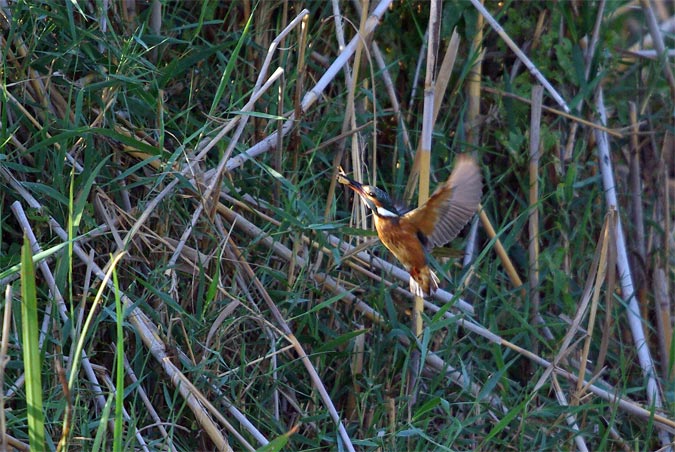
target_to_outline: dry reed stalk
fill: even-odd
[[[584,452],[588,452],[588,448],[582,436],[574,414],[567,414],[565,419],[570,429],[575,432],[574,441],[579,451]],[[569,404],[559,383],[556,375],[552,375],[551,381],[556,398],[559,404],[564,407],[569,406]]]
[[[483,34],[484,20],[482,15],[478,15],[476,19],[476,33],[473,38],[470,49],[469,55],[476,57],[467,76],[467,114],[464,128],[466,131],[466,140],[474,154],[480,143],[480,138],[481,134],[479,116],[480,118],[482,64],[484,56],[484,50],[482,46],[483,38]]]
[[[433,131],[433,120],[435,89],[436,61],[439,46],[440,34],[441,4],[439,0],[431,0],[428,27],[428,35],[423,110],[422,129],[420,141],[415,160],[419,162],[419,171],[418,207],[424,205],[429,196],[430,157]],[[411,419],[413,407],[417,397],[415,389],[417,378],[421,372],[419,349],[415,348],[412,354],[410,368],[408,374],[408,392],[411,397],[408,413],[408,419]],[[423,333],[423,323],[424,299],[418,295],[413,298],[412,321],[412,329],[414,336],[420,339]]]
[[[582,294],[576,310],[576,314],[567,332],[562,341],[558,351],[551,364],[544,372],[535,385],[535,391],[540,389],[552,373],[555,367],[556,367],[567,361],[567,356],[572,351],[578,340],[573,344],[573,340],[577,333],[582,330],[581,324],[586,314],[591,299],[599,293],[600,285],[603,280],[606,269],[608,242],[611,237],[609,233],[611,213],[606,217],[600,239],[596,248],[594,255]],[[600,273],[602,277],[596,277]]]
[[[529,152],[529,206],[528,223],[529,239],[528,243],[529,263],[529,288],[531,308],[531,315],[533,319],[540,315],[539,268],[539,257],[540,253],[539,238],[539,205],[540,201],[539,194],[539,187],[541,119],[541,108],[543,101],[543,87],[535,84],[532,89],[532,103],[530,127]],[[538,341],[533,337],[534,352],[538,351]]]
[[[0,388],[3,388],[0,391],[0,450],[7,451],[8,439],[6,425],[5,400],[4,390],[5,374],[6,365],[11,360],[7,354],[9,339],[11,335],[11,311],[13,295],[12,286],[8,284],[5,288],[5,303],[2,330],[2,338],[0,348]]]
[[[668,292],[666,273],[662,268],[655,268],[653,276],[653,291],[655,300],[655,304],[659,349],[663,361],[662,368],[662,376],[665,381],[673,381],[675,378],[675,360],[670,359],[673,355],[673,347],[675,347],[675,342],[673,332],[671,311],[672,313],[671,301]]]
[[[124,364],[125,372],[132,385],[136,385],[136,390],[145,409],[148,410],[148,413],[155,423],[155,426],[167,443],[166,444],[170,452],[178,452],[173,442],[172,436],[167,432],[164,426],[164,422],[160,417],[142,385],[140,385],[133,369],[128,360],[126,355],[124,355]],[[112,345],[114,352],[118,351],[114,342]]]
[[[437,75],[436,87],[434,95],[434,110],[432,123],[435,124],[441,107],[443,103],[443,99],[447,91],[458,52],[460,40],[458,33],[454,29],[450,41],[446,49],[444,57]],[[404,193],[404,199],[410,204],[417,184],[419,180],[421,153],[416,151]],[[435,180],[434,175],[430,173],[430,177]]]
[[[636,300],[632,274],[628,260],[628,254],[621,219],[618,215],[616,229],[616,237],[617,259],[622,291],[622,297],[627,305],[626,314],[633,339],[638,360],[647,384],[646,393],[647,398],[656,409],[662,409],[662,400],[650,351],[642,325],[644,320],[640,317],[638,304]],[[618,205],[615,182],[611,164],[611,158],[608,138],[606,134],[596,130],[595,134],[598,148],[599,162],[607,205],[611,209],[618,209]],[[603,95],[603,88],[599,85],[596,96],[596,107],[599,113],[601,124],[605,125],[607,121]],[[668,447],[671,442],[670,435],[665,429],[659,427],[659,437],[664,447]]]
[[[225,439],[218,428],[198,401],[194,392],[196,390],[189,381],[172,362],[166,347],[161,340],[157,329],[148,318],[122,290],[121,296],[125,309],[129,311],[129,321],[137,332],[148,349],[162,367],[186,401],[188,406],[216,446],[223,450],[230,450]],[[0,166],[0,175],[22,196],[29,206],[39,210],[41,206],[12,176],[8,177],[6,169]],[[75,243],[72,250],[80,260],[90,266],[100,280],[105,280],[105,272],[94,262],[89,257],[79,244]],[[64,242],[68,242],[68,234],[53,218],[49,216],[49,224],[52,229]],[[83,352],[82,357],[83,368],[87,371],[85,355]],[[108,278],[109,287],[113,290],[112,283]],[[88,371],[87,373],[90,378],[93,373],[93,369],[90,376]]]
[[[355,130],[358,126],[356,122],[356,110],[355,103],[356,93],[358,86],[363,51],[364,51],[366,35],[366,25],[368,6],[368,0],[365,0],[365,4],[360,19],[359,29],[357,35],[359,37],[354,54],[354,61],[350,68],[351,76],[351,82],[348,86],[347,95],[347,104],[346,104],[341,133],[345,133],[349,130]],[[369,178],[364,177],[364,159],[362,153],[362,146],[359,133],[350,135],[350,147],[351,165],[355,178],[360,181],[367,181]],[[354,202],[352,208],[355,215],[355,224],[364,229],[367,229],[367,209],[363,202]],[[373,159],[371,180],[376,184],[377,178],[377,169],[376,160]],[[337,153],[336,160],[339,156],[341,161],[341,153]],[[376,149],[372,149],[373,153],[376,154]]]
[[[365,38],[362,36],[355,36],[338,56],[320,79],[316,83],[313,88],[304,95],[302,103],[302,107],[303,111],[307,111],[319,98],[327,86],[334,78],[339,70],[344,66],[354,53],[359,40]],[[227,162],[226,167],[230,171],[240,166],[246,161],[268,151],[273,148],[276,138],[277,133],[275,132],[244,152],[232,158]],[[381,0],[370,14],[366,22],[366,37],[370,36],[379,23],[379,21],[393,0]],[[294,113],[285,122],[283,128],[283,133],[286,134],[296,125]]]
[[[521,296],[526,296],[526,294],[523,282],[509,257],[488,217],[481,205],[479,208],[479,217],[484,229],[491,240],[494,240],[494,245],[495,251],[500,259],[511,281],[516,288],[520,288]]]
[[[593,336],[601,289],[603,281],[609,279],[608,275],[611,271],[609,266],[617,263],[612,259],[613,255],[611,251],[613,245],[612,241],[612,237],[614,237],[615,223],[616,216],[614,211],[610,210],[606,220],[601,243],[600,253],[593,290],[585,333],[585,338],[579,361],[579,378],[573,400],[573,404],[577,404],[583,396],[585,374],[587,364],[589,360],[590,348]],[[612,284],[607,284],[606,293],[608,297],[612,297],[614,288]],[[601,365],[596,365],[596,375],[601,371]],[[580,313],[586,311],[586,307],[578,309]],[[607,316],[611,315],[608,310]]]
[[[310,377],[332,419],[335,423],[338,429],[339,434],[347,450],[354,452],[355,450],[348,433],[342,422],[340,415],[337,411],[319,375],[305,351],[302,345],[297,339],[264,286],[250,266],[235,246],[232,250],[246,275],[256,288],[257,292],[261,295],[280,329],[283,333],[285,339],[293,345],[299,357]]]

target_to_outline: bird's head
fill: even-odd
[[[397,209],[393,204],[388,194],[383,190],[371,185],[364,185],[348,177],[341,168],[338,174],[338,182],[347,186],[358,194],[367,206],[376,214],[381,217],[396,217],[400,216]]]

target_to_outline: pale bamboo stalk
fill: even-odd
[[[617,261],[622,290],[622,297],[627,303],[626,315],[635,345],[635,351],[644,376],[647,381],[646,394],[649,401],[656,409],[661,409],[663,405],[649,346],[645,338],[640,312],[636,297],[620,215],[617,215],[616,235]],[[618,211],[618,205],[615,182],[611,164],[611,158],[607,134],[596,130],[596,139],[599,153],[598,157],[607,206]],[[607,125],[607,119],[603,95],[603,89],[601,85],[596,92],[596,107],[600,115],[600,124]],[[663,446],[669,450],[671,442],[670,435],[666,430],[659,428],[659,437]]]
[[[476,256],[479,221],[479,217],[476,215],[471,221],[471,225],[468,233],[463,255],[462,266],[465,268],[467,268],[473,263]]]
[[[343,17],[340,10],[339,0],[331,0],[335,29],[336,38],[340,52],[343,53],[346,48],[343,25]],[[336,172],[338,166],[343,159],[345,146],[344,141],[348,135],[357,131],[350,131],[350,133],[341,133],[336,137],[327,141],[331,142],[336,141],[338,150],[333,157],[333,162],[334,172]],[[336,184],[337,184],[335,177],[332,177],[325,203],[324,218],[327,222],[331,218],[331,214],[335,197]],[[344,73],[345,81],[344,87],[352,87],[352,81],[351,68],[346,62],[341,66]],[[354,212],[360,212],[356,206],[351,206]],[[335,69],[339,71],[340,67]],[[279,133],[283,133],[282,129]],[[329,71],[332,67],[332,66],[329,67]],[[322,256],[318,256],[320,259]]]
[[[335,32],[339,50],[342,51],[345,49],[346,45],[344,29],[343,24],[343,17],[340,8],[339,0],[331,0],[331,4],[333,13],[333,18],[335,26]],[[343,69],[345,77],[345,86],[351,86],[351,69],[349,65],[344,65]]]
[[[347,102],[341,131],[344,135],[349,129],[353,130],[357,128],[356,120],[355,99],[357,89],[363,51],[365,43],[363,39],[358,39],[354,55],[354,60],[350,71],[352,75],[350,84],[347,88]],[[363,157],[361,151],[360,134],[353,134],[350,138],[350,152],[352,167],[356,179],[361,181],[368,180],[364,177],[363,166]],[[364,203],[360,202],[356,202],[351,206],[356,217],[356,224],[365,229],[367,226],[367,209]],[[366,36],[365,31],[366,26],[367,14],[362,13],[360,18],[359,29],[357,36]],[[374,184],[376,184],[377,178],[377,165],[373,164],[371,170],[371,178]],[[364,8],[367,13],[369,0],[365,0]],[[330,184],[336,184],[337,180],[333,178]],[[336,158],[341,157],[339,153]],[[374,148],[372,152],[377,152]],[[373,159],[374,164],[377,159]]]
[[[434,110],[432,123],[435,124],[442,105],[443,99],[448,87],[458,51],[460,39],[456,30],[453,30],[451,38],[446,50],[444,57],[437,75],[436,88],[434,98]],[[417,184],[420,170],[420,163],[421,155],[418,151],[415,155],[405,189],[404,194],[404,199],[410,204]],[[432,172],[429,176],[435,181],[437,180]]]
[[[622,50],[621,52],[625,55],[648,59],[653,60],[657,60],[659,57],[659,53],[655,50]],[[675,57],[675,49],[666,49],[666,57],[671,58]]]
[[[470,55],[476,55],[476,58],[471,68],[467,77],[467,84],[466,88],[468,100],[467,113],[464,128],[466,132],[466,140],[473,156],[477,156],[477,150],[480,145],[481,130],[480,117],[481,94],[482,88],[482,64],[484,56],[483,41],[483,31],[484,23],[483,16],[478,15],[476,19],[476,23],[475,27],[476,31],[471,44]],[[464,264],[468,267],[473,257],[472,250],[476,248],[476,243],[478,236],[478,222],[474,220],[467,236]]]

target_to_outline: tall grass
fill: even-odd
[[[432,3],[439,20],[430,22],[431,3],[411,1],[351,2],[114,2],[103,12],[100,2],[46,2],[2,2],[0,153],[0,283],[14,287],[30,280],[31,263],[36,264],[35,294],[6,291],[13,321],[4,323],[2,369],[5,442],[15,448],[187,450],[620,450],[667,448],[675,430],[675,341],[671,298],[672,256],[673,98],[672,59],[659,54],[673,43],[662,27],[675,12],[668,2],[507,2],[449,1]],[[435,300],[425,300],[420,326],[412,327],[413,301],[406,289],[408,276],[377,240],[365,211],[332,178],[339,167],[412,203],[449,175],[457,152],[472,152],[481,163],[485,183],[482,210],[460,239],[434,252],[431,263],[444,280]],[[23,245],[24,230],[36,238],[32,248]]]

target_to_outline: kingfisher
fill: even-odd
[[[482,195],[482,179],[479,167],[474,158],[466,154],[459,154],[456,159],[453,171],[446,182],[440,185],[423,205],[414,209],[397,207],[386,192],[374,186],[364,185],[346,176],[345,172],[340,167],[337,177],[338,182],[345,185],[358,194],[366,205],[373,213],[373,220],[379,239],[403,265],[410,275],[409,289],[412,294],[424,298],[431,296],[438,288],[439,280],[428,264],[428,254],[433,247],[441,246],[454,239],[476,212]]]

